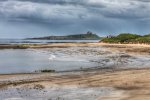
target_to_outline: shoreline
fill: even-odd
[[[52,48],[59,47],[57,48],[61,47],[59,48],[63,47],[61,48],[65,47],[63,48],[68,47],[74,47],[78,46],[81,47],[88,46],[86,47],[91,46],[127,46],[127,47],[129,46],[134,47],[138,46],[139,47],[150,47],[150,45],[148,44],[137,44],[139,43],[135,44],[121,44],[117,43],[119,44],[115,43],[109,43],[95,42],[81,42],[77,43],[79,42],[74,43],[70,42],[71,43],[52,43],[38,44],[0,44],[0,49],[10,49],[8,48],[13,49],[13,48],[16,49],[20,49],[35,48]]]
[[[103,47],[109,49],[113,51],[118,51],[131,53],[136,54],[150,54],[150,45],[144,44],[118,44],[102,43],[49,43],[47,44],[15,44],[11,45],[13,44],[7,45],[0,45],[0,50],[9,49],[39,49],[54,48],[62,48],[77,47]]]

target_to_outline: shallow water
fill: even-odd
[[[0,73],[14,73],[27,72],[31,72],[40,70],[45,69],[49,69],[59,71],[74,70],[82,68],[80,67],[87,68],[95,65],[96,67],[96,63],[95,62],[91,62],[86,59],[69,55],[63,55],[62,53],[58,54],[55,54],[51,52],[43,50],[23,49],[15,49],[17,50],[11,49],[8,49],[4,50],[0,50],[0,68],[4,70],[0,70]]]
[[[148,54],[147,56],[143,55],[134,55],[128,54],[124,52],[112,52],[106,48],[100,47],[71,47],[69,48],[58,48],[38,49],[6,49],[0,50],[0,69],[1,67],[0,73],[12,73],[31,72],[47,69],[52,70],[61,71],[65,71],[78,70],[88,68],[104,68],[108,67],[113,68],[132,68],[145,67],[149,67],[150,65],[150,57]]]

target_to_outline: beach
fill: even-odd
[[[97,88],[103,88],[105,89],[101,91],[111,91],[107,93],[102,95],[101,94],[97,95],[95,99],[93,100],[141,100],[150,99],[149,95],[150,91],[149,92],[150,80],[150,73],[150,69],[131,69],[129,70],[116,70],[118,71],[113,70],[88,72],[73,73],[57,74],[26,74],[2,75],[0,76],[1,84],[0,82],[1,92],[1,98],[4,98],[7,94],[4,95],[5,91],[8,93],[11,99],[12,98],[25,98],[23,99],[18,99],[20,100],[24,100],[26,98],[31,98],[35,99],[39,95],[38,93],[36,97],[34,97],[34,92],[29,95],[27,90],[33,90],[42,91],[47,90],[45,94],[51,90],[50,88],[56,88],[61,91],[61,88],[65,87],[67,88],[71,88],[75,87],[80,89],[81,88],[92,88],[90,89]],[[12,89],[20,89],[15,91],[14,90],[13,94],[9,94],[9,91]],[[19,92],[20,90],[20,95],[15,97],[15,93]],[[63,95],[59,95],[58,97],[63,98]],[[94,92],[89,94],[90,95],[94,94]],[[48,97],[45,99],[43,100],[48,100]],[[25,93],[24,89],[27,89]],[[74,94],[76,94],[76,91],[74,91]],[[58,93],[55,90],[56,94]],[[21,97],[19,96],[24,95]],[[102,90],[97,90],[100,91]],[[45,95],[41,96],[42,97]]]
[[[33,100],[37,99],[38,100],[53,100],[85,100],[85,99],[90,100],[147,100],[150,98],[149,93],[150,95],[150,69],[148,61],[149,61],[149,53],[150,45],[140,44],[117,44],[95,43],[54,43],[50,44],[26,45],[26,49],[34,49],[34,50],[38,49],[50,52],[56,54],[57,54],[56,50],[64,54],[66,53],[73,56],[79,54],[81,58],[89,57],[89,59],[95,58],[94,61],[106,62],[102,66],[100,62],[100,67],[80,68],[77,70],[64,71],[48,72],[44,73],[40,72],[32,73],[23,73],[1,74],[0,77],[0,94],[1,100],[24,100],[28,99]],[[0,48],[6,49],[5,45],[1,45]],[[9,46],[12,47],[17,45],[7,45],[7,50]],[[102,59],[96,59],[100,57]],[[82,60],[80,59],[79,63]],[[107,57],[107,62],[106,60]]]

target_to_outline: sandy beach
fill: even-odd
[[[33,99],[41,100],[40,98],[45,97],[43,100],[67,100],[71,99],[68,97],[72,96],[73,100],[84,100],[88,98],[90,99],[88,100],[149,100],[150,98],[149,93],[150,95],[150,68],[138,68],[134,67],[136,68],[127,68],[123,69],[115,68],[104,68],[92,70],[88,69],[89,70],[79,71],[64,72],[48,73],[41,73],[19,74],[1,74],[0,77],[0,94],[1,100],[25,100],[30,98],[30,100],[35,100]],[[94,43],[61,43],[59,44],[53,44],[28,46],[28,48],[53,48],[80,47],[104,47],[113,52],[117,51],[121,52],[125,52],[129,54],[135,55],[136,54],[149,55],[150,45],[128,44],[116,44]],[[50,95],[49,93],[53,93],[51,92],[55,93]],[[10,94],[13,92],[15,94]],[[78,93],[82,94],[80,95],[80,97]],[[70,91],[74,91],[73,93]]]
[[[75,47],[98,47],[100,46],[107,47],[111,49],[123,50],[125,51],[132,52],[145,53],[149,53],[150,45],[146,44],[117,44],[101,43],[50,43],[48,44],[5,44],[1,45],[3,44],[0,45],[0,49],[20,49],[35,48],[60,48]]]
[[[109,70],[101,71],[87,72],[73,73],[57,74],[27,74],[7,75],[1,75],[0,78],[0,86],[2,91],[4,91],[4,89],[8,89],[7,93],[8,92],[10,87],[13,88],[18,88],[23,91],[23,88],[27,88],[31,90],[36,88],[39,91],[43,90],[50,87],[65,87],[70,88],[75,86],[80,88],[83,87],[93,88],[97,87],[109,87],[113,88],[113,89],[110,94],[108,94],[100,96],[99,95],[97,99],[94,100],[148,100],[150,97],[149,95],[150,91],[150,69],[131,69],[129,70]]]

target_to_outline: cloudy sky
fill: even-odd
[[[150,33],[150,0],[0,0],[0,38],[20,38],[31,37],[51,35],[62,35],[78,33],[83,33],[87,31],[91,31],[96,33],[102,36],[106,35],[110,33],[115,34],[123,32],[128,32],[132,33],[145,34]]]

